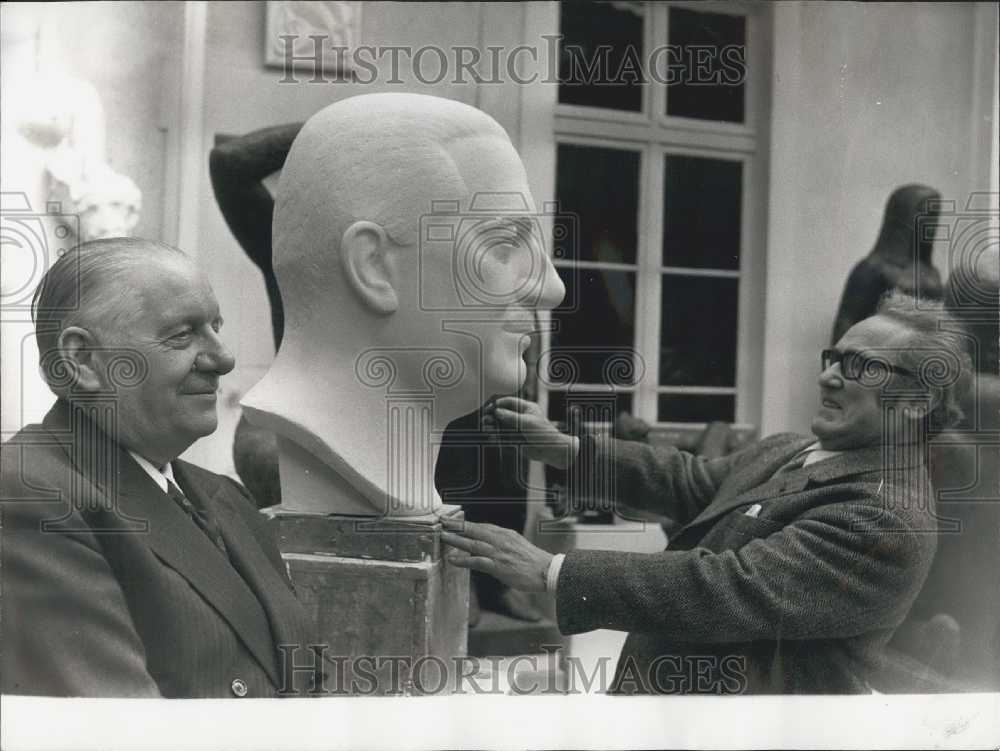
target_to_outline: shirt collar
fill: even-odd
[[[129,450],[128,452],[145,473],[154,480],[164,493],[168,493],[168,480],[176,485],[171,464],[167,463],[162,469],[158,468],[143,457]]]
[[[822,449],[819,440],[802,450],[806,455],[802,466],[808,466],[817,462],[840,455],[843,451],[828,450]]]

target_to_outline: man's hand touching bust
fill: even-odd
[[[531,592],[551,591],[558,572],[558,564],[553,568],[553,555],[535,546],[515,531],[489,524],[444,520],[445,531],[441,533],[443,541],[460,551],[449,554],[448,560],[458,566],[489,574],[510,588]],[[576,436],[564,434],[546,418],[537,403],[506,395],[485,409],[484,426],[487,430],[499,430],[516,435],[529,459],[542,462],[564,470],[576,459],[581,442]]]
[[[559,469],[566,469],[576,457],[579,451],[580,441],[578,437],[560,432],[557,427],[544,416],[538,404],[518,397],[506,396],[498,399],[486,409],[483,423],[487,430],[496,429],[515,434],[519,440],[523,442],[523,449],[530,460],[539,461]]]

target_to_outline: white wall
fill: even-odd
[[[2,81],[3,129],[0,139],[0,188],[6,194],[23,194],[33,213],[45,214],[47,197],[44,169],[49,151],[29,142],[18,131],[19,111],[54,113],[75,123],[70,132],[87,134],[85,138],[114,169],[131,177],[142,191],[144,206],[134,234],[158,239],[162,233],[170,101],[164,96],[177,54],[181,2],[143,3],[4,4],[2,9],[3,43],[0,77]],[[1,379],[3,436],[41,418],[55,400],[37,373],[37,350],[27,310],[13,310],[12,297],[3,297]],[[43,249],[14,246],[5,226],[3,254],[4,295],[11,283],[37,282],[46,263]],[[38,72],[68,80],[64,89],[70,96],[53,93],[38,84]],[[58,247],[48,248],[48,263],[54,261]],[[89,106],[94,92],[101,106]],[[51,243],[53,223],[48,222]]]
[[[853,265],[871,250],[879,230],[886,198],[895,187],[911,182],[927,183],[962,207],[971,191],[988,189],[988,163],[993,80],[982,73],[995,57],[989,46],[983,47],[983,23],[995,47],[996,7],[977,8],[970,4],[780,3],[775,6],[765,353],[762,433],[788,429],[806,431],[815,408],[819,350],[828,342],[844,282]],[[947,277],[947,253],[942,243],[933,254],[936,267]]]

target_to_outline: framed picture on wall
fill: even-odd
[[[361,27],[362,2],[354,0],[269,0],[266,5],[265,46],[265,64],[270,67],[302,69],[317,73],[348,73],[351,68],[351,53],[359,43]]]

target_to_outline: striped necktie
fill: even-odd
[[[198,509],[168,477],[167,482],[169,497],[180,506],[183,510],[220,550],[224,555],[228,555],[227,549],[218,526],[206,510]]]

